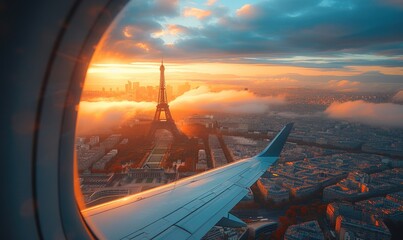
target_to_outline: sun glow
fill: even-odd
[[[226,82],[230,83],[237,80],[248,81],[252,83],[271,84],[275,84],[278,86],[289,87],[296,86],[303,83],[293,78],[292,75],[302,75],[316,77],[320,76],[347,77],[355,76],[366,72],[369,68],[361,67],[356,67],[349,69],[324,69],[268,64],[248,64],[230,63],[182,62],[184,63],[176,62],[172,63],[166,62],[166,77],[169,83],[173,84],[191,81],[212,84],[219,82]],[[92,63],[87,73],[86,87],[98,87],[103,85],[113,87],[121,87],[124,82],[128,80],[138,81],[148,85],[157,85],[159,76],[158,70],[160,62],[132,62],[126,63],[123,59],[120,63],[105,63],[106,61],[98,61],[103,63]],[[385,68],[381,70],[386,73],[395,73],[403,70],[392,68]],[[147,45],[138,45],[143,49],[148,50]]]

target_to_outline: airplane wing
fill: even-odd
[[[278,158],[281,151],[294,124],[290,123],[285,126],[262,152],[254,157],[242,160],[199,174],[156,188],[83,210],[82,214],[96,235],[101,239],[200,239],[217,223],[231,222],[236,223],[238,219],[228,213],[246,194],[249,188]]]

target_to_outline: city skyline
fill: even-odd
[[[174,118],[182,119],[193,114],[212,114],[216,113],[233,114],[280,114],[297,117],[308,113],[325,118],[349,121],[380,127],[395,128],[403,128],[402,118],[403,118],[402,91],[393,94],[377,93],[349,92],[345,93],[336,91],[328,90],[324,92],[315,89],[305,92],[306,90],[297,88],[292,91],[286,88],[267,93],[256,88],[257,93],[246,88],[242,89],[220,88],[214,90],[207,85],[198,86],[193,88],[188,82],[177,86],[175,93],[168,80],[167,84],[168,102],[175,111]],[[124,85],[125,90],[114,92],[112,87],[108,92],[103,87],[102,91],[91,91],[84,88],[83,97],[79,105],[77,131],[78,133],[89,132],[95,129],[115,128],[138,116],[146,116],[150,117],[155,106],[159,87],[153,86],[141,86],[141,82],[132,82],[128,80]],[[303,113],[286,110],[286,105],[301,104],[306,104],[308,112]],[[313,103],[322,106],[314,111],[308,110]],[[311,94],[319,94],[316,99],[312,99]],[[158,76],[158,68],[155,68],[153,74]]]

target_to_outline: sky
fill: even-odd
[[[158,67],[163,57],[166,68],[166,79],[172,83],[188,81],[196,85],[200,83],[215,84],[223,83],[246,86],[263,84],[267,86],[325,88],[343,91],[403,90],[403,1],[397,0],[271,0],[265,1],[251,0],[247,1],[213,0],[182,1],[176,0],[150,0],[134,1],[129,2],[111,25],[98,45],[88,72],[86,84],[87,88],[97,88],[101,86],[122,88],[127,80],[138,81],[146,85],[158,85]]]
[[[197,0],[190,1],[168,0],[131,0],[121,12],[107,30],[97,45],[86,78],[84,90],[100,90],[104,87],[123,90],[127,81],[138,82],[144,86],[159,85],[159,63],[164,59],[166,81],[168,85],[190,83],[193,89],[172,101],[168,99],[174,115],[186,108],[204,112],[220,109],[230,113],[257,114],[270,112],[271,106],[286,104],[284,96],[269,96],[261,96],[253,93],[253,89],[288,88],[306,88],[344,92],[368,92],[389,91],[395,94],[390,103],[371,103],[363,101],[334,102],[319,114],[327,117],[372,125],[403,128],[403,49],[403,0],[397,0],[252,0]],[[152,113],[155,109],[155,102],[142,102],[124,101],[116,102],[105,101],[101,102],[80,102],[79,130],[109,125],[114,126],[121,124],[135,114]]]

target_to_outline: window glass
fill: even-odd
[[[87,74],[79,110],[76,138],[76,149],[78,176],[86,208],[147,190],[255,155],[260,152],[286,123],[295,122],[294,128],[278,162],[267,171],[232,212],[248,224],[264,222],[268,232],[260,233],[257,229],[254,233],[279,239],[302,232],[338,236],[344,225],[344,217],[379,211],[378,218],[388,212],[401,211],[399,195],[385,196],[396,190],[403,179],[400,160],[403,156],[403,130],[402,36],[394,31],[403,24],[402,6],[396,1],[285,1],[281,0],[261,1],[198,0],[193,1],[163,0],[130,1],[106,32],[97,46]],[[375,214],[351,221],[360,221],[389,236],[381,217],[375,221]],[[217,226],[209,232],[210,236],[239,236],[247,230],[232,230]],[[359,210],[352,210],[351,203],[339,204],[338,200],[361,201]],[[385,193],[381,200],[367,200],[378,191]],[[349,231],[345,239],[357,234]],[[384,203],[379,209],[376,201]]]

